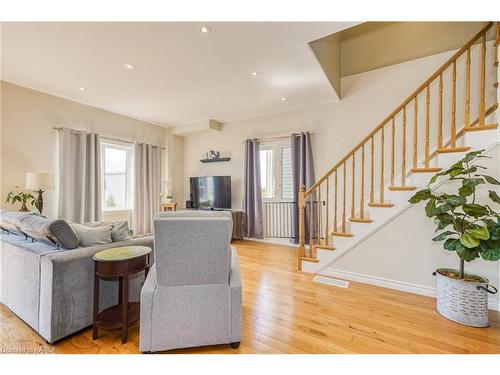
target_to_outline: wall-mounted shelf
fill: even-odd
[[[231,158],[229,157],[220,157],[220,158],[202,159],[201,158],[200,162],[205,163],[222,162],[230,161]]]

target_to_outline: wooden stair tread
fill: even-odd
[[[336,248],[332,246],[326,245],[315,245],[316,249],[328,250],[332,251],[337,249]]]
[[[493,130],[497,129],[498,125],[499,124],[487,124],[489,125],[477,126],[464,128],[464,131],[467,132],[484,131],[489,130]]]
[[[417,168],[412,168],[411,171],[413,173],[432,173],[439,172],[443,169],[439,167],[419,167]]]
[[[372,207],[381,208],[389,208],[394,206],[394,204],[387,202],[370,202],[369,201],[368,206]]]
[[[340,232],[332,231],[331,234],[332,236],[345,237],[353,237],[353,234],[352,233],[344,232]]]
[[[389,186],[388,190],[389,189],[391,191],[412,191],[417,189],[417,187],[415,186]]]
[[[366,218],[360,218],[352,217],[348,219],[352,222],[359,223],[372,223],[373,221],[372,219]]]
[[[298,258],[302,261],[305,261],[309,262],[318,263],[319,261],[319,259],[313,258],[302,256]]]
[[[470,150],[471,147],[464,146],[461,146],[457,147],[447,147],[439,148],[437,149],[437,153],[446,153],[465,152],[469,150]]]

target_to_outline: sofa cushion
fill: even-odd
[[[107,225],[92,227],[86,225],[71,223],[72,227],[78,236],[79,240],[80,246],[86,247],[98,245],[102,245],[107,244],[112,242],[111,231],[112,225]]]
[[[73,249],[79,246],[79,239],[76,233],[66,221],[62,220],[53,220],[37,215],[26,215],[18,218],[20,230],[35,240],[57,245],[64,249]]]
[[[127,221],[118,221],[114,222],[93,222],[85,223],[86,226],[93,227],[111,226],[111,234],[112,242],[116,242],[121,241],[130,240],[131,238],[130,230]]]
[[[14,234],[24,234],[19,227],[19,218],[28,215],[33,215],[28,212],[16,212],[12,211],[0,210],[0,228]]]

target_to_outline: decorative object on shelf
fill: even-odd
[[[164,181],[162,182],[161,195],[161,203],[171,203],[173,202],[172,189],[172,184],[168,181]]]
[[[21,207],[18,211],[24,212],[29,211],[26,205],[28,201],[31,205],[35,205],[35,199],[32,193],[22,191],[20,187],[21,186],[15,186],[15,190],[9,192],[7,196],[6,202],[13,204],[17,202],[21,202]]]
[[[210,150],[211,151],[205,153],[200,160],[202,163],[219,162],[229,161],[231,157],[225,156],[227,157],[222,156],[221,152],[220,151]]]
[[[500,215],[491,206],[500,204],[500,198],[495,190],[488,190],[488,196],[492,203],[484,204],[477,203],[476,187],[480,185],[500,185],[499,181],[488,175],[484,174],[486,167],[473,163],[476,158],[488,158],[482,154],[484,150],[467,153],[465,157],[454,164],[448,169],[434,175],[431,179],[427,188],[419,191],[409,199],[409,203],[427,202],[425,209],[427,217],[433,218],[437,226],[436,231],[441,231],[450,226],[453,227],[433,238],[433,241],[444,241],[443,248],[449,251],[455,251],[460,259],[460,265],[459,270],[449,269],[439,269],[433,274],[437,276],[437,310],[439,314],[453,321],[466,325],[477,327],[489,327],[488,312],[488,294],[496,294],[497,289],[489,284],[486,278],[471,274],[466,274],[464,270],[465,262],[470,262],[480,257],[488,261],[498,261],[500,257]],[[456,194],[442,193],[431,190],[431,185],[435,183],[440,176],[447,176],[452,181],[462,182]]]
[[[52,173],[40,173],[28,172],[26,175],[26,189],[33,190],[38,194],[37,198],[34,202],[35,207],[42,215],[43,205],[43,194],[44,190],[49,190],[54,189],[54,177]]]
[[[216,159],[220,158],[220,152],[218,151],[210,150],[208,154],[207,155],[207,159]]]

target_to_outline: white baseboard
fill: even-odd
[[[391,289],[427,296],[435,298],[436,293],[435,288],[401,281],[382,278],[377,276],[373,276],[369,275],[346,271],[338,270],[325,269],[316,274],[326,276],[337,278],[368,284]],[[500,305],[498,297],[490,296],[488,300],[489,308],[492,310],[500,311]]]

